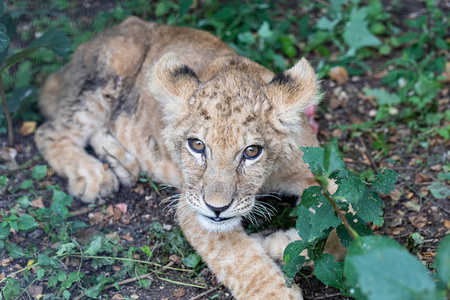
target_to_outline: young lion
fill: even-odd
[[[287,287],[282,272],[274,260],[280,260],[285,246],[292,240],[298,237],[295,230],[276,234],[264,239],[247,235],[241,226],[241,219],[250,215],[257,205],[256,196],[267,191],[301,195],[303,189],[314,184],[314,177],[302,161],[301,146],[318,146],[318,142],[303,112],[317,100],[317,83],[315,73],[304,58],[290,69],[277,75],[246,58],[240,56],[220,40],[206,32],[145,22],[135,17],[131,17],[120,24],[107,30],[78,48],[67,65],[49,78],[41,91],[39,106],[47,120],[36,132],[35,139],[39,150],[55,171],[68,179],[70,193],[89,203],[117,191],[120,183],[127,185],[133,183],[140,172],[148,172],[155,181],[182,187],[182,194],[177,205],[177,217],[185,236],[213,271],[238,299],[302,299],[301,292],[297,286]],[[86,153],[84,149],[89,144],[98,156],[108,162],[110,167],[105,169],[98,159]],[[340,251],[335,235],[326,247],[330,251]]]

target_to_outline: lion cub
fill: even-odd
[[[304,110],[317,101],[317,87],[316,75],[306,60],[302,59],[292,68],[276,75],[258,64],[238,55],[229,47],[211,34],[197,30],[144,22],[134,16],[109,29],[78,48],[67,65],[49,78],[41,91],[39,106],[47,120],[36,132],[35,139],[38,149],[55,171],[68,179],[70,193],[86,202],[109,196],[117,190],[120,183],[127,185],[134,183],[140,172],[148,172],[155,181],[182,187],[182,194],[177,205],[178,220],[186,237],[208,265],[238,299],[302,299],[301,292],[297,286],[287,287],[281,270],[273,259],[281,259],[284,247],[293,239],[298,237],[294,231],[273,236],[265,240],[247,235],[241,225],[241,220],[251,214],[260,193],[279,192],[297,195],[316,181],[302,160],[301,146],[318,146],[318,142],[304,114]],[[85,151],[85,146],[91,146],[98,157],[109,162],[109,168],[104,168],[102,162]]]

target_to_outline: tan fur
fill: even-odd
[[[106,197],[118,189],[120,183],[127,185],[134,183],[140,172],[148,172],[156,182],[182,187],[182,194],[177,204],[178,219],[186,237],[208,265],[238,299],[303,299],[297,286],[287,287],[281,270],[274,260],[280,260],[284,247],[291,241],[298,238],[295,231],[279,232],[265,239],[246,235],[240,224],[241,219],[256,213],[266,213],[257,200],[259,194],[270,192],[276,192],[300,195],[305,188],[315,184],[314,178],[302,160],[300,146],[318,146],[317,140],[302,111],[317,100],[317,84],[314,72],[304,58],[289,70],[277,75],[236,53],[221,41],[206,32],[145,22],[131,16],[120,24],[107,30],[95,38],[79,47],[68,64],[49,78],[41,93],[39,104],[42,112],[48,119],[36,132],[35,140],[40,151],[57,173],[68,178],[70,192],[87,203]],[[262,147],[261,155],[253,160],[243,158],[245,148],[256,145]],[[197,139],[203,142],[206,150],[198,154],[190,148],[188,139]],[[329,241],[329,248],[341,253],[343,249],[336,236]],[[109,168],[105,168],[102,162],[84,151],[89,144],[99,158],[108,162]]]

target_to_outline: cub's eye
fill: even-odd
[[[262,151],[262,147],[257,145],[252,145],[250,146],[249,146],[244,150],[243,155],[245,159],[255,159],[260,156],[260,155]]]
[[[188,142],[188,144],[191,150],[196,153],[203,153],[205,150],[205,144],[201,141],[198,139],[189,139]]]

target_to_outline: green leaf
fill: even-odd
[[[253,45],[256,41],[253,35],[250,31],[244,31],[246,32],[239,33],[237,37],[240,42],[250,45]]]
[[[350,48],[357,49],[364,47],[371,46],[377,46],[381,44],[380,40],[373,35],[368,28],[368,22],[363,20],[355,19],[347,22],[344,28],[343,38],[345,42]]]
[[[181,0],[180,3],[179,14],[179,18],[182,18],[189,10],[193,2],[193,0]]]
[[[376,181],[375,181],[371,183],[372,185],[378,193],[387,194],[388,194],[395,189],[394,184],[397,180],[398,175],[395,171],[388,169],[384,169],[386,170],[379,171],[376,177]]]
[[[40,37],[32,42],[29,46],[28,49],[36,48],[47,47],[51,50],[57,55],[64,58],[68,56],[71,51],[70,46],[70,42],[67,36],[64,32],[57,29],[51,29],[46,32]]]
[[[312,207],[313,205],[317,205],[328,200],[325,197],[322,193],[322,189],[318,186],[311,186],[303,191],[303,193],[301,197],[302,198],[301,205],[308,208]]]
[[[324,253],[323,253],[314,260],[314,275],[321,281],[325,284],[331,286],[341,289],[345,288],[343,281],[343,263],[335,261],[333,255]]]
[[[287,277],[292,278],[300,271],[306,259],[304,256],[298,256],[296,257],[283,266],[283,270],[286,274]]]
[[[64,58],[68,56],[70,52],[70,42],[64,32],[56,29],[51,29],[46,32],[39,38],[35,40],[29,45],[27,49],[20,51],[9,57],[6,61],[6,65],[5,70],[9,68],[15,64],[28,57],[33,53],[39,49],[43,47],[47,47],[59,56]]]
[[[61,216],[66,217],[68,216],[68,208],[66,207],[70,207],[73,199],[71,195],[67,195],[63,192],[56,190],[53,191],[53,196],[52,198],[53,202],[50,207],[53,211]]]
[[[363,92],[368,96],[374,96],[377,101],[379,105],[386,105],[391,106],[395,105],[400,104],[401,100],[399,96],[397,94],[389,93],[387,91],[380,89],[364,89]]]
[[[311,228],[309,240],[310,241],[317,238],[318,239],[324,235],[323,232],[331,227],[334,228],[340,225],[342,221],[335,213],[331,204],[327,201],[321,204],[320,207],[314,206],[312,208],[315,212],[314,217],[312,217],[310,222],[311,224]]]
[[[361,199],[367,191],[367,188],[365,184],[359,177],[352,173],[348,173],[348,176],[340,181],[338,186],[338,190],[333,194],[333,197],[341,197],[353,204],[357,205]]]
[[[47,173],[47,166],[45,165],[37,165],[39,166],[35,166],[32,171],[32,176],[35,180],[39,180],[43,178]]]
[[[283,261],[287,263],[292,260],[296,257],[300,255],[302,251],[306,248],[307,244],[307,243],[301,240],[297,240],[297,241],[292,242],[285,248],[283,256]]]
[[[428,78],[424,76],[420,76],[419,80],[415,83],[414,88],[414,89],[418,95],[422,98],[425,103],[435,98],[436,94],[440,91],[440,84],[436,81]]]
[[[266,21],[264,21],[264,22],[259,29],[257,33],[259,34],[257,35],[263,39],[268,39],[272,37],[273,33],[274,32],[270,30],[270,26],[268,22]]]
[[[94,241],[92,241],[88,248],[85,252],[86,255],[96,255],[101,249],[102,243],[102,239],[101,237],[97,237]]]
[[[64,290],[63,293],[63,297],[67,300],[69,300],[71,296],[70,292],[68,290]]]
[[[5,241],[5,247],[8,252],[9,256],[15,259],[24,258],[30,258],[33,256],[29,253],[24,251],[22,248],[15,244]]]
[[[59,271],[58,269],[57,276],[58,280],[62,282],[66,280],[67,276],[65,272],[64,271],[60,269]]]
[[[24,215],[21,215],[18,221],[18,228],[21,230],[28,230],[33,229],[39,226],[39,225],[35,220],[35,218],[30,215],[26,214],[22,214]]]
[[[42,279],[45,274],[45,269],[41,267],[42,268],[37,269],[36,276],[37,274],[37,278],[38,280]]]
[[[9,235],[11,227],[9,223],[7,221],[3,221],[0,225],[0,240],[6,239]]]
[[[356,233],[360,236],[367,236],[373,234],[373,231],[369,228],[367,226],[367,222],[366,222],[358,217],[352,213],[348,213],[346,214],[345,215],[346,219],[348,220],[352,229],[356,231]],[[349,247],[351,243],[353,240],[349,233],[348,232],[344,224],[342,224],[337,227],[336,231],[341,243],[345,247]]]
[[[29,179],[30,180],[26,180],[21,184],[20,189],[26,189],[32,186],[33,185],[33,181]]]
[[[100,294],[103,289],[106,285],[115,281],[116,280],[112,277],[103,277],[98,284],[95,285],[84,291],[85,295],[91,298],[97,298]]]
[[[300,149],[303,153],[303,157],[302,158],[304,162],[305,163],[309,164],[309,169],[316,175],[320,175],[324,173],[324,162],[323,158],[324,154],[324,150],[318,147],[300,147]]]
[[[341,156],[338,148],[337,141],[334,139],[329,142],[328,143],[325,148],[323,162],[324,160],[324,168],[328,177],[332,174],[338,171],[340,172],[339,176],[342,177],[347,175],[347,173],[345,165],[341,158]]]
[[[0,52],[4,52],[8,48],[10,41],[10,39],[8,35],[7,34],[7,30],[6,26],[0,23]]]
[[[358,216],[367,222],[373,222],[375,225],[382,226],[384,220],[382,217],[383,212],[382,207],[383,209],[383,203],[379,196],[376,192],[370,191],[362,197],[358,205]]]
[[[54,258],[51,258],[46,255],[42,254],[39,254],[38,257],[38,264],[43,267],[48,266],[56,269],[61,267],[59,262]]]
[[[354,241],[351,245],[347,254],[344,266],[344,274],[347,279],[347,283],[351,286],[351,293],[353,297],[360,299],[378,300],[419,299],[433,299],[429,296],[435,294],[435,285],[432,278],[428,275],[426,267],[422,264],[406,250],[393,240],[383,236],[368,236]]]
[[[5,300],[16,299],[15,297],[19,296],[20,295],[22,291],[20,286],[20,282],[18,280],[11,278],[7,278],[6,284],[2,290]],[[1,296],[1,292],[0,294]]]
[[[447,234],[441,241],[439,245],[437,254],[436,259],[434,265],[437,271],[439,279],[446,285],[448,291],[450,288],[450,234]]]
[[[193,269],[198,266],[201,261],[201,257],[197,254],[195,253],[191,253],[186,257],[182,259],[184,264],[188,267]]]

